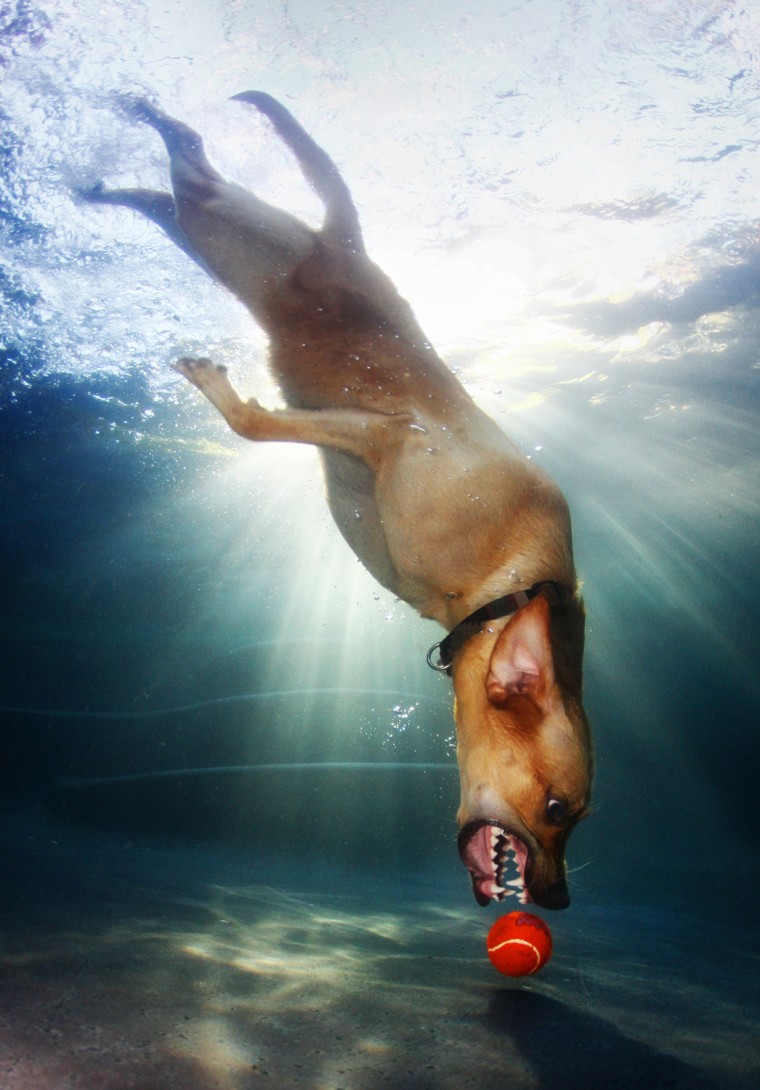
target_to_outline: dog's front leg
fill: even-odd
[[[244,402],[229,379],[226,367],[214,364],[208,358],[181,358],[173,366],[204,394],[219,411],[233,430],[242,437],[257,441],[279,441],[304,443],[348,453],[360,458],[373,469],[377,469],[383,457],[402,440],[402,430],[415,421],[409,413],[387,414],[352,408],[266,410],[254,398]]]

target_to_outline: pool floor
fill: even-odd
[[[311,861],[256,857],[217,845],[135,840],[60,822],[41,811],[7,812],[0,823],[0,841],[6,863],[0,967],[0,1089],[5,1090],[164,1090],[245,1090],[258,1087],[306,1087],[318,1090],[549,1088],[747,1088],[758,1085],[758,1003],[747,932],[722,945],[720,924],[624,904],[576,904],[566,913],[547,916],[555,936],[555,955],[540,975],[514,982],[496,973],[484,955],[484,937],[496,913],[479,911],[454,863],[451,876],[384,874]]]

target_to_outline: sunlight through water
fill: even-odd
[[[0,712],[4,927],[0,1084],[13,1090],[71,1085],[241,1090],[263,1084],[331,1090],[442,1090],[601,1086],[742,1090],[757,1083],[749,932],[757,882],[755,809],[760,679],[758,518],[760,514],[760,10],[728,0],[441,0],[433,6],[388,0],[207,0],[12,0],[0,6],[0,297],[0,425],[4,590]],[[410,302],[425,334],[471,396],[562,489],[572,510],[574,551],[588,613],[583,696],[594,731],[597,769],[591,817],[574,833],[568,859],[574,902],[567,913],[551,913],[556,955],[540,976],[515,983],[491,974],[482,942],[493,917],[476,906],[456,846],[459,793],[450,679],[428,669],[425,656],[444,632],[373,581],[334,526],[325,499],[320,457],[311,447],[241,440],[169,365],[187,355],[223,363],[243,395],[282,408],[262,333],[246,310],[151,224],[126,208],[84,201],[91,186],[169,188],[167,153],[157,133],[131,116],[124,96],[142,95],[200,132],[214,168],[317,229],[323,209],[264,116],[232,96],[248,89],[276,95],[333,158],[353,193],[369,252]]]

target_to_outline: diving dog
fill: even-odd
[[[181,358],[174,366],[214,404],[233,430],[246,439],[314,444],[321,451],[329,506],[338,528],[367,569],[385,587],[449,631],[428,661],[453,676],[461,800],[457,815],[460,855],[469,872],[479,904],[512,896],[552,909],[569,904],[564,849],[573,826],[587,813],[592,772],[591,739],[581,699],[584,615],[574,568],[568,507],[556,484],[510,442],[495,423],[477,407],[428,342],[406,301],[367,255],[351,194],[333,162],[278,101],[259,91],[235,96],[267,116],[325,206],[324,223],[318,232],[225,179],[207,162],[200,136],[142,99],[131,104],[133,115],[159,132],[169,154],[173,194],[137,189],[108,191],[101,183],[83,195],[92,201],[130,207],[151,218],[190,256],[243,302],[270,338],[270,366],[288,407],[274,411],[239,396],[223,368],[206,359]]]

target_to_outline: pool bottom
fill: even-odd
[[[623,904],[576,904],[566,913],[545,916],[555,935],[555,955],[541,974],[514,982],[496,973],[485,958],[485,933],[498,912],[478,910],[455,866],[447,876],[380,873],[291,859],[258,857],[217,846],[129,839],[54,822],[40,810],[5,814],[0,825],[0,846],[9,865],[3,887],[2,987],[0,991],[0,1085],[3,1090],[165,1090],[242,1090],[263,1086],[336,1090],[501,1088],[736,1089],[758,1084],[756,996],[748,962],[749,936],[740,934],[721,947],[727,933],[716,923],[712,942],[706,921]]]

